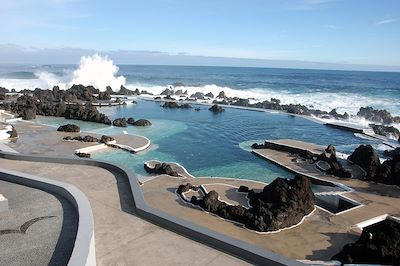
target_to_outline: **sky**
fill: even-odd
[[[114,56],[123,63],[154,64],[159,60],[163,64],[197,64],[200,58],[201,64],[246,64],[262,61],[266,64],[282,60],[290,66],[299,62],[321,62],[339,66],[348,64],[352,65],[371,66],[375,69],[381,66],[390,66],[400,70],[400,0],[200,0],[147,0],[143,1],[129,0],[98,1],[80,0],[0,0],[0,63],[24,62],[31,63],[77,63],[79,56],[96,51]],[[223,59],[224,63],[220,63],[213,57],[222,58],[236,58],[230,61]],[[235,59],[257,59],[252,61]]]

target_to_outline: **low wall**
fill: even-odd
[[[183,219],[176,217],[157,209],[152,208],[146,204],[137,178],[129,171],[123,168],[107,162],[100,161],[89,159],[76,159],[25,155],[0,152],[0,158],[15,160],[55,163],[70,164],[87,165],[100,167],[109,171],[127,178],[130,185],[134,202],[135,214],[140,217],[149,221],[159,226],[175,232],[191,239],[254,264],[261,265],[304,265],[303,263],[260,248],[256,246],[198,225]]]

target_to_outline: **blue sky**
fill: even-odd
[[[400,1],[395,0],[209,0],[192,1],[188,0],[103,1],[73,0],[2,0],[0,4],[0,37],[0,55],[8,53],[9,48],[33,51],[45,48],[56,49],[72,48],[89,49],[100,51],[154,51],[177,55],[192,55],[281,60],[294,60],[335,63],[400,66]]]

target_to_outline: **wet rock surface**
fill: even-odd
[[[225,109],[220,106],[216,104],[214,105],[210,108],[209,109],[210,111],[216,113],[220,113],[225,111]]]

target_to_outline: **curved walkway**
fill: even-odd
[[[218,265],[222,264],[237,265],[242,265],[246,263],[228,255],[156,226],[133,215],[135,211],[135,205],[128,179],[116,171],[111,172],[100,167],[84,165],[41,162],[32,162],[17,160],[12,160],[1,158],[0,167],[66,182],[78,187],[88,198],[93,210],[95,226],[95,240],[97,263],[101,265],[115,264],[144,265],[184,265],[189,262],[193,265]]]

